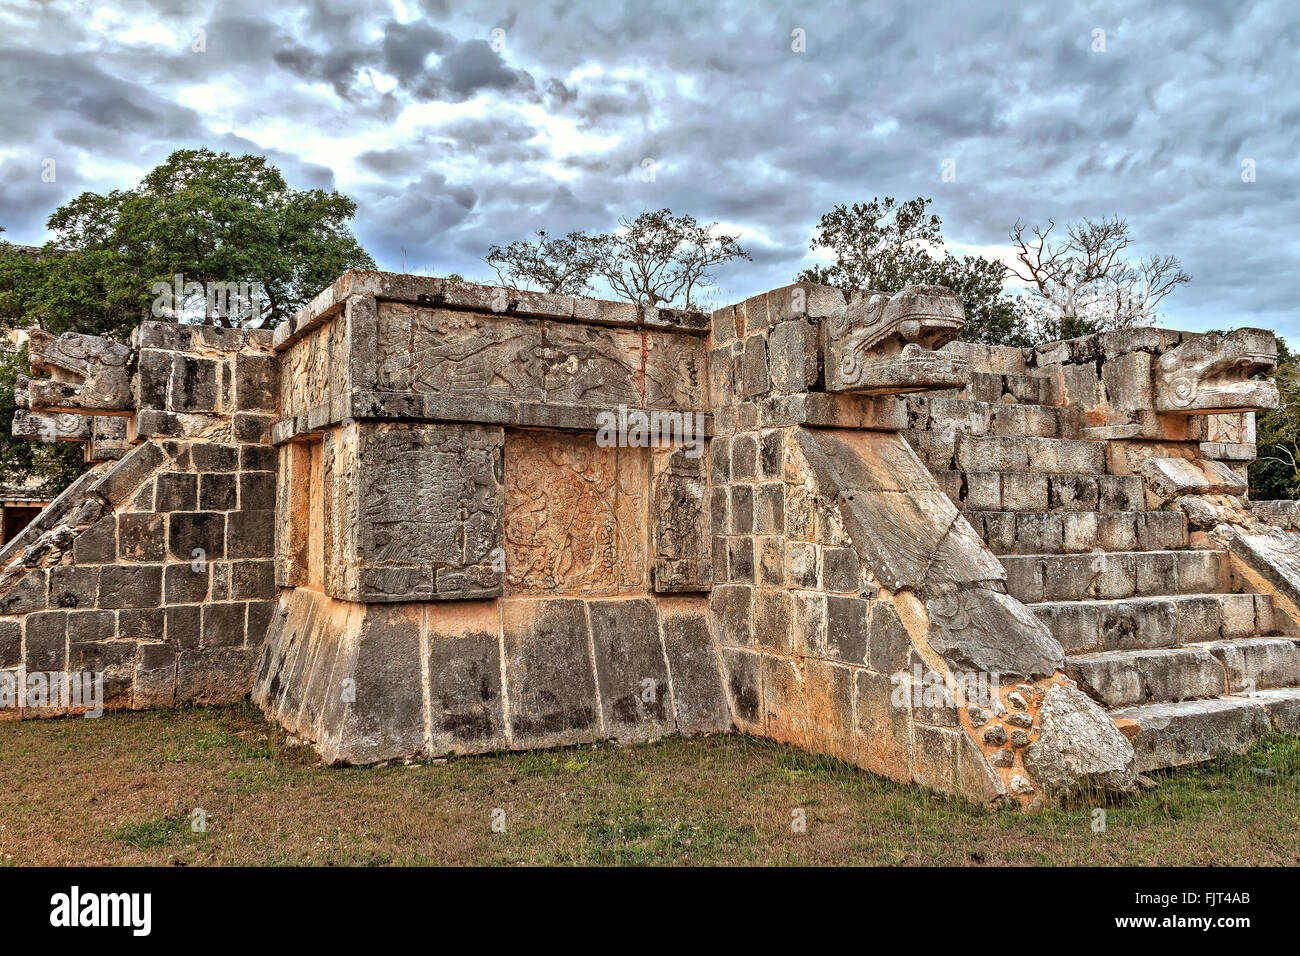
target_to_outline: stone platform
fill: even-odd
[[[1139,771],[1236,750],[1272,727],[1294,731],[1300,708],[1297,632],[1300,572],[1285,530],[1262,524],[1246,502],[1245,463],[1254,455],[1254,411],[1277,401],[1270,383],[1250,377],[1276,358],[1271,334],[1245,329],[1219,338],[1147,328],[1021,350],[961,344],[962,303],[941,287],[910,287],[893,296],[796,283],[706,315],[375,272],[349,272],[274,334],[144,323],[130,345],[41,338],[16,430],[85,444],[101,462],[0,554],[0,674],[103,672],[110,707],[148,707],[252,698],[331,762],[352,763],[738,730],[839,757],[869,770],[987,803],[1040,804],[1088,787],[1126,791]],[[56,702],[9,715],[69,712]]]

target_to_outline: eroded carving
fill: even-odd
[[[1279,391],[1273,382],[1251,377],[1275,370],[1277,363],[1277,344],[1273,333],[1259,329],[1241,328],[1223,336],[1210,334],[1195,338],[1163,354],[1158,361],[1155,377],[1156,409],[1164,413],[1203,414],[1277,408]]]
[[[655,549],[654,584],[656,592],[695,591],[708,589],[711,579],[711,557],[707,503],[707,483],[701,457],[691,457],[683,447],[675,450],[660,450],[654,454],[654,497],[653,520]]]
[[[647,456],[644,449],[598,447],[591,436],[577,434],[511,431],[505,450],[506,490],[505,547],[507,589],[518,593],[613,593],[646,588],[646,521]]]
[[[361,600],[413,600],[464,595],[481,590],[484,597],[500,593],[499,548],[503,501],[500,457],[501,429],[453,425],[388,426],[364,424],[358,430],[356,500],[356,554],[348,556]]]
[[[32,329],[29,334],[29,356],[33,374],[49,374],[49,379],[31,379],[28,389],[28,401],[34,411],[96,413],[126,412],[132,409],[131,366],[132,348],[98,336],[66,332],[56,338],[40,329]]]
[[[827,390],[875,394],[888,394],[962,386],[969,375],[969,366],[964,358],[934,351],[955,338],[966,320],[961,300],[947,288],[936,286],[908,286],[892,297],[869,291],[826,320],[823,326],[823,350],[825,357]]]

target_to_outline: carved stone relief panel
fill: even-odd
[[[385,391],[411,391],[526,401],[541,401],[543,396],[537,366],[537,356],[541,348],[542,332],[540,324],[512,317],[425,308],[390,302],[380,304],[378,326],[380,365],[378,388]]]
[[[648,331],[645,336],[646,355],[645,366],[645,403],[648,407],[697,410],[706,410],[707,367],[706,360],[707,340],[701,337]]]
[[[652,518],[655,551],[654,588],[655,592],[693,591],[708,590],[711,580],[711,549],[710,545],[707,482],[701,457],[691,457],[684,448],[655,450],[653,457],[654,483],[654,504]]]
[[[328,401],[330,392],[330,362],[329,339],[332,323],[315,330],[297,342],[281,356],[280,373],[281,417],[289,418]]]
[[[376,387],[382,391],[411,391],[536,403],[596,406],[650,406],[697,410],[705,408],[705,340],[696,336],[543,320],[515,315],[448,310],[382,301],[378,310],[378,373]]]
[[[467,425],[363,423],[340,430],[337,435],[346,446],[350,434],[356,434],[352,469],[337,469],[332,479],[340,513],[339,531],[344,531],[344,515],[355,515],[355,546],[342,536],[338,546],[347,562],[341,586],[349,600],[386,601],[492,597],[500,594],[500,547],[503,505],[501,451],[503,439],[501,429]],[[345,470],[356,471],[355,493],[348,479]]]
[[[648,450],[598,446],[591,434],[509,430],[505,450],[506,507],[505,524],[506,589],[508,593],[571,593],[594,594],[645,591],[647,580]]]
[[[635,331],[558,323],[545,323],[545,343],[536,357],[536,370],[545,394],[545,401],[554,403],[616,406],[621,404],[636,406],[643,402],[639,383],[642,347],[641,335]]]

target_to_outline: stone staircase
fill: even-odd
[[[1274,727],[1295,732],[1300,721],[1300,639],[1282,632],[1290,627],[1267,595],[1245,593],[1223,551],[1192,546],[1182,512],[1146,510],[1141,477],[1108,474],[1106,442],[1084,440],[1080,416],[1063,401],[1058,379],[1030,371],[974,371],[968,388],[907,398],[911,442],[942,487],[1005,566],[1008,592],[1031,608],[1067,650],[1067,674],[1131,733],[1140,771],[1209,759],[1218,753],[1242,749]]]

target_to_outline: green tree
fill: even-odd
[[[854,289],[870,289],[893,294],[907,284],[945,285],[959,294],[965,306],[968,321],[961,334],[963,340],[1022,347],[1033,343],[1026,327],[1003,288],[1007,268],[997,261],[970,255],[960,258],[950,253],[937,256],[943,245],[940,217],[927,211],[932,201],[923,197],[900,203],[890,196],[851,206],[838,205],[821,217],[810,246],[814,250],[827,246],[836,258],[831,266],[816,265],[802,271],[795,280]]]
[[[46,223],[56,237],[37,252],[0,241],[0,333],[37,326],[54,334],[71,331],[102,335],[124,343],[140,320],[177,318],[227,325],[241,322],[214,297],[190,292],[172,315],[155,313],[156,283],[172,284],[176,275],[198,284],[258,284],[263,326],[274,327],[349,268],[374,268],[374,262],[359,245],[348,227],[356,203],[336,191],[293,189],[264,157],[187,149],[175,151],[133,188],[102,194],[85,192],[54,211]],[[24,353],[10,347],[0,358],[0,458],[11,481],[33,476],[57,492],[82,469],[80,445],[61,443],[50,445],[10,436],[14,376],[26,370]]]
[[[124,340],[142,318],[168,318],[152,308],[158,298],[155,283],[171,284],[177,274],[207,290],[217,283],[259,287],[263,326],[275,327],[348,268],[373,268],[374,262],[357,243],[348,226],[356,203],[338,192],[293,189],[264,157],[190,149],[175,151],[134,188],[101,194],[86,191],[54,211],[46,223],[56,236],[31,263],[0,262],[0,322],[10,327],[35,324],[55,333],[70,329]],[[220,299],[198,291],[187,294],[178,309],[181,317],[222,325],[240,324],[240,318],[221,308]],[[12,260],[13,251],[0,254],[0,260]]]
[[[1274,375],[1280,394],[1278,409],[1258,413],[1256,421],[1258,457],[1249,467],[1249,481],[1252,498],[1257,500],[1294,499],[1300,496],[1300,364],[1283,339],[1278,337],[1278,367]]]
[[[495,271],[500,282],[507,287],[517,289],[535,285],[543,292],[568,295],[584,295],[590,291],[590,281],[595,272],[596,263],[590,247],[591,238],[579,232],[572,232],[562,237],[552,237],[542,230],[537,231],[537,241],[517,240],[504,247],[492,245],[485,260]]]
[[[602,278],[615,296],[638,305],[699,309],[699,293],[712,285],[713,267],[734,259],[751,259],[734,236],[718,232],[718,222],[705,224],[688,215],[675,215],[666,208],[641,214],[634,219],[621,218],[614,232],[592,236],[576,231],[557,239],[539,230],[537,241],[516,241],[505,247],[491,246],[485,260],[493,267],[502,283],[514,289],[534,285],[547,292],[581,295],[589,292],[592,278]]]

